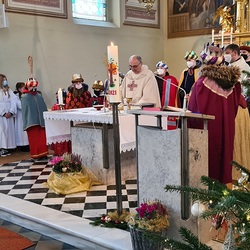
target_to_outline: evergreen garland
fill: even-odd
[[[250,250],[250,193],[247,187],[243,185],[239,186],[238,185],[238,189],[231,190],[225,185],[206,176],[202,176],[200,180],[204,187],[204,188],[187,187],[171,185],[166,185],[164,189],[168,192],[188,193],[193,201],[198,200],[202,203],[208,206],[208,210],[203,212],[200,217],[204,219],[211,219],[213,215],[218,215],[222,217],[231,223],[235,231],[237,230],[237,234],[236,241],[238,245],[233,249],[242,250]],[[242,172],[248,175],[248,183],[249,181],[250,172],[242,166],[235,162],[232,162],[232,165]],[[185,234],[190,234],[189,242],[195,237],[187,230]],[[176,249],[185,249],[183,248],[173,248]]]

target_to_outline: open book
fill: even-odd
[[[170,111],[179,112],[183,112],[183,109],[181,108],[170,106],[165,106],[161,109],[164,111]],[[184,112],[192,112],[188,110],[187,110]]]

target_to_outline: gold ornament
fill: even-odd
[[[217,19],[219,16],[219,23],[222,27],[222,31],[227,32],[231,32],[231,28],[233,23],[234,16],[230,14],[231,8],[231,6],[227,6],[221,5],[217,10],[215,14],[213,20],[213,24]]]

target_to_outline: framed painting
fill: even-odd
[[[181,37],[190,36],[211,34],[213,28],[218,31],[220,30],[219,22],[219,18],[214,21],[214,17],[217,9],[221,6],[233,6],[235,0],[168,0],[168,16],[167,20],[168,24],[168,38]],[[234,8],[231,9],[234,11]]]
[[[67,18],[67,1],[65,0],[53,0],[49,1],[39,0],[2,0],[5,5],[5,7],[6,11],[20,13],[37,15],[54,17],[63,18]]]
[[[139,1],[137,0],[126,0],[125,3],[125,11],[124,20],[123,24],[126,25],[139,26],[143,27],[156,28],[160,28],[160,14],[159,10],[160,6],[160,0],[155,0],[155,1],[152,8],[148,13],[147,10],[143,3],[139,3]]]

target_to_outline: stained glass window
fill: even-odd
[[[107,0],[72,0],[72,12],[73,18],[77,18],[90,20],[105,21],[107,20],[106,9],[106,4]]]

